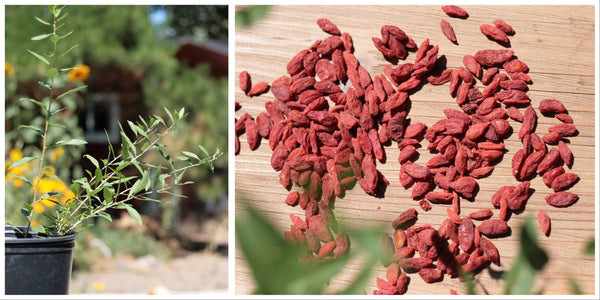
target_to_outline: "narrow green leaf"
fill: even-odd
[[[54,174],[52,175],[47,175],[45,172],[42,176],[42,178],[49,178],[53,180],[61,182],[59,181],[61,181],[59,177],[58,179],[58,176]]]
[[[39,85],[44,87],[48,89],[51,89],[51,85],[48,83],[43,81],[39,81],[38,83]]]
[[[69,140],[62,140],[57,142],[56,145],[82,145],[87,144],[87,141],[80,139],[73,139]]]
[[[194,158],[198,160],[200,160],[200,158],[194,153],[186,151],[182,151],[183,154],[189,157]]]
[[[49,128],[56,127],[62,128],[66,128],[66,126],[61,124],[55,123],[48,123]]]
[[[76,92],[85,88],[87,88],[87,85],[83,85],[85,86],[80,86],[72,89],[61,94],[62,95],[57,96],[56,100],[58,100],[63,97],[72,93]]]
[[[139,118],[142,123],[145,127],[148,127],[148,124],[147,123],[142,116],[139,116]]]
[[[22,180],[28,185],[31,187],[32,187],[32,185],[28,178],[21,176],[13,174],[8,174],[8,176],[17,178]]]
[[[111,186],[105,186],[103,190],[103,203],[106,205],[112,202],[113,201],[114,193],[114,188]]]
[[[112,218],[109,213],[104,212],[102,212],[98,214],[98,216],[103,218],[110,222],[112,222]]]
[[[129,160],[132,155],[130,154],[136,155],[136,151],[135,147],[129,138],[121,128],[121,138],[122,136],[121,149],[122,155],[124,160]]]
[[[84,158],[87,158],[96,168],[100,168],[98,161],[93,157],[90,155],[86,154],[85,153]]]
[[[30,157],[26,156],[28,157],[24,157],[17,161],[12,163],[10,167],[7,170],[7,171],[12,169],[13,168],[18,167],[24,165],[24,164],[36,159],[35,157]]]
[[[32,37],[31,40],[36,40],[34,41],[41,40],[42,40],[51,36],[52,34],[53,33],[49,33],[47,34],[43,34]]]
[[[192,163],[191,159],[189,158],[191,157],[185,156],[177,156],[176,159],[182,161],[189,162],[187,163]]]
[[[25,217],[29,217],[29,215],[30,211],[29,211],[25,208],[21,208],[21,214],[25,216]]]
[[[68,14],[69,13],[65,13],[55,21],[58,23],[61,22]]]
[[[62,11],[62,7],[60,8],[56,7],[54,10],[54,14],[55,18],[58,18],[60,15]]]
[[[72,31],[69,32],[59,37],[61,39],[63,39],[69,36],[74,32]]]
[[[60,38],[58,35],[52,35],[50,38],[51,42],[54,44],[56,44]]]
[[[209,153],[205,147],[201,145],[198,145],[198,146],[200,149],[205,155],[206,156],[210,156]]]
[[[58,56],[58,59],[60,59],[70,52],[75,48],[79,46],[77,45],[75,45],[73,46]]]
[[[173,123],[175,122],[172,114],[166,107],[164,109],[166,112],[172,124]]]
[[[77,69],[79,68],[61,68],[59,71],[60,74],[73,70]]]
[[[140,214],[131,206],[126,204],[122,204],[120,205],[119,205],[115,208],[122,209],[126,209],[130,216],[134,218],[141,227],[142,223],[142,220]]]
[[[40,55],[35,52],[28,49],[26,50],[29,52],[41,61],[47,64],[48,65],[50,65],[49,61],[47,59]]]
[[[30,125],[20,125],[17,127],[17,131],[18,130],[25,128],[23,129],[28,129],[32,130],[38,134],[38,135],[43,136],[43,133],[41,129],[37,127]]]
[[[182,119],[185,115],[185,107],[182,107],[178,113],[178,118],[177,118],[178,120]]]
[[[51,24],[37,17],[35,17],[36,20],[41,23],[48,26],[51,26]]]
[[[71,191],[76,195],[78,195],[79,194],[80,186],[79,184],[74,182],[70,186]]]
[[[94,182],[91,184],[97,185],[95,184],[101,183],[99,182],[103,179],[102,176],[102,172],[100,168],[95,168],[94,176],[95,178]]]

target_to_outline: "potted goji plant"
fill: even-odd
[[[134,135],[130,138],[120,124],[120,150],[115,150],[109,141],[108,158],[100,159],[87,155],[83,156],[94,166],[87,177],[74,179],[67,190],[46,192],[41,187],[44,180],[62,182],[47,164],[48,150],[54,147],[66,147],[86,144],[82,139],[69,139],[51,143],[47,139],[48,129],[59,125],[52,118],[64,108],[59,108],[60,100],[87,87],[80,85],[65,91],[57,92],[56,85],[62,75],[78,76],[90,70],[77,66],[73,68],[59,68],[59,60],[75,46],[62,53],[57,52],[57,46],[69,33],[62,33],[65,17],[64,6],[49,6],[51,20],[34,18],[49,30],[31,39],[48,42],[52,51],[40,53],[28,50],[33,56],[48,65],[46,80],[38,83],[49,91],[50,96],[43,100],[24,98],[20,100],[36,104],[46,116],[42,127],[31,124],[21,125],[21,130],[34,130],[40,137],[41,155],[23,157],[15,161],[6,169],[7,174],[27,184],[33,191],[33,197],[26,200],[21,212],[27,218],[27,225],[5,225],[5,294],[68,294],[72,262],[72,252],[79,229],[90,224],[90,220],[100,217],[112,221],[109,209],[124,209],[141,225],[143,220],[129,200],[161,201],[150,196],[163,193],[172,193],[173,187],[192,183],[182,181],[184,173],[188,169],[206,164],[213,170],[213,162],[223,154],[218,148],[212,155],[200,145],[201,155],[183,150],[182,155],[172,158],[166,151],[167,146],[161,143],[161,139],[172,131],[185,116],[185,110],[172,111],[165,108],[166,118],[156,115],[146,118],[140,117],[138,122],[127,121],[127,126]],[[46,214],[50,221],[46,224],[33,225],[36,207],[43,203],[51,203],[55,208],[51,214]],[[33,179],[20,175],[10,174],[10,170],[26,164],[37,164]],[[157,153],[161,160],[148,162],[143,158],[152,153]],[[136,169],[134,173],[124,171],[128,169]]]

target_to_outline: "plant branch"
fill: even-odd
[[[47,139],[48,131],[51,115],[52,104],[53,100],[54,84],[54,78],[51,78],[50,85],[50,96],[48,105],[44,128],[44,133],[42,137],[42,152],[40,158],[38,174],[38,179],[36,183],[35,183],[33,199],[31,204],[32,208],[29,212],[28,219],[28,223],[27,227],[26,234],[27,235],[30,229],[33,218],[34,212],[34,208],[35,204],[43,199],[37,199],[39,186],[42,179],[44,165],[45,159],[45,155],[47,148]],[[57,50],[57,42],[54,43],[51,68],[55,68],[56,64]],[[56,16],[53,12],[53,21],[52,25],[53,31],[52,35],[56,36],[57,24]]]

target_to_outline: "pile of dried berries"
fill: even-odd
[[[510,235],[510,228],[507,222],[512,212],[523,210],[530,195],[530,180],[538,175],[543,176],[543,182],[555,192],[545,198],[551,206],[566,207],[577,201],[578,195],[566,191],[580,179],[575,173],[567,173],[562,165],[572,168],[573,156],[564,138],[578,134],[563,103],[554,99],[540,100],[539,113],[563,121],[541,137],[535,131],[538,116],[527,94],[530,79],[527,65],[515,57],[513,51],[485,49],[463,57],[464,68],[447,69],[438,62],[438,46],[431,46],[427,38],[419,46],[402,29],[392,25],[381,26],[381,37],[372,37],[374,45],[388,61],[405,60],[410,52],[415,52],[414,62],[384,65],[384,74],[372,76],[355,58],[352,37],[327,19],[318,19],[317,26],[330,35],[296,54],[287,65],[287,74],[272,81],[252,84],[250,76],[245,70],[239,74],[239,86],[248,97],[258,96],[270,90],[275,99],[265,103],[265,111],[254,118],[245,112],[235,123],[235,154],[239,153],[239,136],[245,132],[249,148],[257,149],[261,138],[267,139],[272,150],[271,165],[279,174],[280,183],[290,191],[293,184],[303,188],[288,194],[284,202],[291,206],[299,205],[305,212],[304,218],[291,214],[291,229],[284,234],[291,243],[305,243],[310,251],[304,259],[331,259],[345,254],[349,246],[348,235],[332,228],[334,199],[357,183],[368,195],[381,196],[389,182],[375,166],[386,161],[385,148],[395,142],[400,150],[398,160],[400,164],[399,181],[406,190],[412,187],[411,195],[425,212],[431,209],[431,204],[449,204],[446,218],[437,230],[429,224],[416,224],[418,214],[415,208],[408,209],[393,220],[394,235],[384,237],[382,247],[389,255],[382,262],[388,269],[385,279],[378,278],[375,294],[404,294],[408,287],[407,273],[417,273],[427,283],[441,281],[444,275],[455,277],[461,272],[477,272],[490,263],[500,265],[500,254],[491,239]],[[522,123],[518,136],[523,145],[512,158],[512,172],[519,185],[501,187],[491,198],[492,205],[499,210],[497,218],[491,209],[485,209],[460,217],[460,198],[475,200],[478,189],[477,179],[491,175],[507,150],[503,142],[513,131],[507,117]],[[449,94],[454,97],[460,110],[451,108],[443,109],[446,117],[430,126],[407,119],[410,92],[427,83],[438,85],[449,83]],[[495,20],[492,25],[484,24],[479,28],[483,34],[505,46],[509,44],[508,35],[514,35],[512,27],[501,20]],[[428,141],[427,149],[436,155],[423,165],[413,162],[423,139]],[[538,214],[538,225],[547,236],[550,232],[550,217],[541,209]],[[457,6],[443,6],[449,17],[467,18],[469,13]],[[450,24],[442,19],[442,33],[453,42],[458,41]],[[477,79],[486,87],[482,90],[474,86]],[[348,80],[352,86],[342,90]]]

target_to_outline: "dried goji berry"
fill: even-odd
[[[442,10],[449,16],[451,17],[466,18],[468,17],[468,12],[462,8],[458,6],[454,5],[444,5],[446,6],[442,6]]]
[[[550,223],[550,219],[546,212],[543,210],[539,210],[537,217],[538,224],[542,232],[547,236],[548,236],[550,232],[550,228],[551,224]]]
[[[317,23],[320,28],[324,31],[330,34],[335,35],[341,35],[341,33],[337,26],[328,19],[324,18],[322,18],[317,20]]]
[[[557,207],[566,207],[571,205],[577,201],[579,199],[578,195],[570,192],[564,191],[560,191],[562,192],[557,192],[549,195],[545,197],[546,202],[551,205]]]

